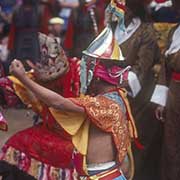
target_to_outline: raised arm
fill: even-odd
[[[14,60],[11,64],[10,68],[10,72],[17,78],[30,90],[34,93],[36,97],[48,106],[51,107],[64,111],[83,112],[84,112],[84,109],[81,107],[76,105],[67,98],[65,98],[58,94],[38,84],[32,80],[26,75],[25,70],[23,65],[20,61],[16,60]]]

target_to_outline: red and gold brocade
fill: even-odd
[[[119,95],[123,100],[126,107],[126,115],[122,110],[120,104],[113,100],[102,95],[95,97],[86,96],[81,98],[70,98],[74,103],[84,107],[86,113],[85,114],[70,112],[62,112],[56,109],[48,108],[41,102],[15,78],[11,78],[15,91],[22,101],[29,106],[35,111],[40,114],[43,120],[43,124],[25,130],[18,133],[11,138],[9,140],[6,145],[8,150],[12,148],[13,149],[12,153],[17,150],[25,154],[30,164],[33,159],[36,159],[38,163],[50,164],[53,167],[60,167],[62,168],[67,167],[71,169],[71,157],[74,146],[85,158],[87,154],[89,131],[89,127],[90,123],[94,123],[99,128],[108,133],[112,133],[118,153],[119,162],[122,162],[126,156],[131,143],[131,138],[136,136],[136,131],[126,98],[126,93],[122,90],[118,90]],[[8,155],[5,150],[4,159],[11,163],[7,158]],[[35,177],[37,175],[32,173],[25,169],[25,171]],[[33,167],[28,165],[25,168],[30,169]],[[65,150],[64,147],[68,147]],[[29,75],[33,78],[33,76]]]
[[[21,101],[34,111],[39,114],[43,122],[39,124],[32,127],[19,132],[12,136],[3,147],[0,156],[0,160],[6,161],[10,164],[14,165],[37,179],[42,176],[51,180],[60,179],[65,176],[67,180],[71,180],[73,175],[73,169],[71,161],[71,158],[73,150],[73,145],[71,140],[71,136],[61,127],[54,116],[50,112],[47,106],[43,103],[15,77],[12,76],[5,78],[11,82],[14,95],[19,97]],[[79,91],[79,61],[76,59],[70,59],[70,69],[68,73],[63,77],[58,79],[53,86],[48,88],[57,88],[58,92],[62,92],[63,96],[68,97],[74,97],[78,95]],[[35,80],[35,76],[31,73],[27,73],[30,79]],[[65,117],[70,118],[70,115]]]
[[[86,97],[76,99],[72,99],[73,102],[81,106],[85,109],[87,115],[87,119],[98,127],[102,130],[108,133],[112,133],[115,144],[118,152],[118,156],[119,162],[122,162],[127,153],[127,149],[130,145],[131,141],[131,137],[129,132],[128,121],[119,104],[112,100],[108,98],[103,96],[91,97],[88,96]]]

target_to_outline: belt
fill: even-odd
[[[108,170],[92,176],[80,176],[80,180],[111,180],[116,178],[120,176],[124,176],[123,175],[117,167],[116,169]]]
[[[174,72],[172,74],[172,79],[176,81],[180,81],[180,73]]]

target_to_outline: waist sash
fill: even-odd
[[[87,180],[107,180],[119,178],[119,179],[126,180],[126,179],[117,166],[116,168],[102,172],[92,176],[80,176],[80,179]]]

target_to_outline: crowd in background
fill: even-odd
[[[90,13],[90,9],[93,9],[97,25],[99,32],[103,29],[104,25],[105,8],[109,2],[108,0],[99,0],[95,2],[80,0],[17,0],[0,0],[0,53],[1,69],[4,69],[4,70],[7,75],[10,62],[15,58],[23,60],[31,59],[33,61],[37,61],[39,57],[38,40],[37,36],[39,31],[53,36],[59,37],[62,45],[65,49],[69,56],[75,56],[80,58],[82,50],[86,48],[96,35],[97,32],[94,32],[94,27]],[[158,22],[179,22],[173,9],[171,0],[156,0],[151,3],[149,10],[151,16],[151,20]],[[1,71],[1,76],[4,74],[2,70]]]
[[[160,67],[164,51],[160,52],[160,50],[167,50],[168,55],[165,59],[167,58],[169,64],[164,67],[165,69],[169,65],[169,69],[176,72],[176,56],[173,56],[174,50],[179,51],[179,41],[178,36],[180,31],[178,27],[174,40],[168,51],[165,44],[159,43],[162,39],[157,36],[156,30],[158,29],[159,36],[170,33],[163,30],[171,29],[165,23],[163,27],[147,22],[161,22],[176,23],[180,22],[180,18],[178,10],[173,7],[173,0],[154,0],[151,4],[146,7],[141,0],[127,0],[127,9],[125,19],[126,32],[119,26],[113,29],[114,22],[112,22],[112,29],[115,30],[115,36],[122,51],[122,53],[126,59],[126,63],[131,66],[131,74],[136,81],[136,86],[131,85],[132,79],[128,79],[127,83],[121,84],[123,88],[130,89],[131,94],[128,99],[134,116],[136,121],[136,124],[141,141],[145,147],[144,151],[140,151],[133,147],[136,168],[135,179],[140,180],[147,176],[151,179],[158,179],[161,148],[162,136],[160,121],[154,121],[155,114],[150,103],[150,99],[155,88],[156,81],[153,69],[159,74],[163,74],[163,66],[158,69],[157,63]],[[30,60],[35,64],[42,60],[41,58],[40,49],[41,48],[41,53],[44,51],[52,50],[53,43],[61,45],[69,58],[74,57],[81,58],[83,50],[87,48],[91,41],[101,32],[105,25],[106,19],[106,10],[109,0],[99,0],[95,1],[83,0],[24,0],[21,1],[5,0],[0,2],[1,8],[0,19],[0,68],[1,76],[5,76],[8,72],[9,66],[13,59],[19,59],[28,71],[29,67],[25,61]],[[56,42],[50,41],[43,38],[45,46],[39,47],[39,31],[54,38]],[[173,173],[174,168],[179,174],[179,169],[174,166],[168,176],[177,174]],[[174,72],[175,80],[179,81],[180,75]],[[170,165],[163,168],[163,174],[166,168],[170,170],[171,163],[162,163]],[[169,151],[174,155],[176,144]],[[175,158],[179,162],[178,154],[174,159],[173,165],[176,164]],[[172,40],[164,36],[164,37],[169,44]],[[63,81],[63,89],[67,85],[66,81]],[[167,139],[168,145],[174,137]],[[159,118],[163,122],[163,112]],[[169,120],[173,116],[169,113]],[[162,150],[164,155],[166,149]],[[148,4],[150,1],[143,1]],[[145,167],[148,161],[149,166]],[[138,144],[141,150],[141,145],[142,144]],[[165,80],[165,74],[162,79]],[[177,113],[177,122],[179,117]],[[172,129],[178,128],[172,126]],[[164,101],[163,107],[166,105]],[[166,159],[167,162],[171,159]],[[167,138],[169,136],[167,131]],[[176,107],[179,107],[177,103]]]

